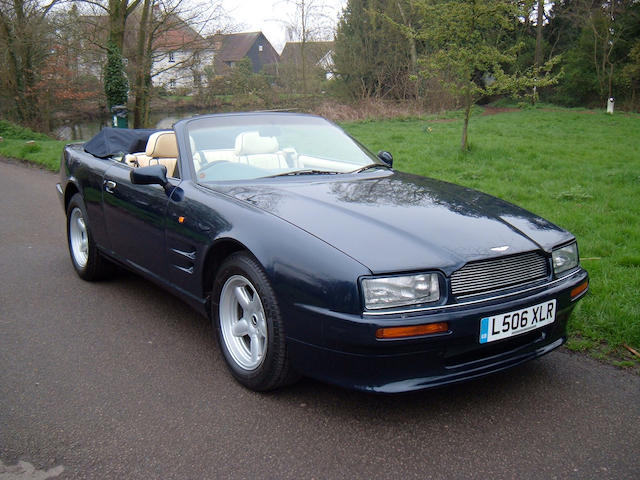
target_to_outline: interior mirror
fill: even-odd
[[[383,150],[378,152],[377,157],[387,165],[387,166],[392,167],[393,165],[393,157],[391,153]]]
[[[134,169],[130,173],[130,179],[133,184],[144,185],[158,184],[164,187],[168,183],[167,176],[167,167],[163,165],[151,165]]]

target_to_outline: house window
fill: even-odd
[[[258,51],[261,52],[263,51],[263,45],[259,45],[258,47]]]
[[[172,78],[171,80],[170,78],[169,84],[171,89],[175,89],[176,85],[176,80]]]
[[[175,62],[175,59],[174,52],[170,52],[169,55],[169,62]]]

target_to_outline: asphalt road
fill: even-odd
[[[122,274],[112,281],[92,284],[78,279],[71,266],[65,240],[65,219],[54,189],[57,176],[40,170],[0,161],[0,480],[15,478],[129,479],[263,478],[294,479],[414,478],[543,479],[559,478],[640,479],[640,377],[562,350],[505,373],[458,386],[403,396],[383,397],[347,391],[310,380],[271,394],[255,394],[239,386],[228,374],[207,321],[162,290],[131,274]]]

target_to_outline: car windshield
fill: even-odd
[[[273,114],[223,115],[198,118],[189,121],[186,126],[194,168],[199,182],[210,182],[240,180],[292,175],[324,175],[353,172],[372,164],[381,164],[378,159],[359,145],[338,127],[320,117],[295,114]]]

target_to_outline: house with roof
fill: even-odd
[[[170,27],[158,37],[154,43],[154,55],[152,73],[154,86],[162,86],[170,90],[178,88],[196,88],[206,81],[204,71],[208,67],[217,75],[225,75],[238,62],[244,58],[250,58],[254,74],[263,71],[276,75],[279,55],[262,32],[251,32],[224,34],[218,33],[206,39],[201,36],[181,19],[177,18]]]
[[[156,18],[157,25],[154,31],[151,74],[153,87],[163,87],[170,91],[178,89],[192,90],[206,82],[205,70],[212,71],[217,75],[224,75],[239,61],[246,57],[250,59],[255,73],[265,70],[276,75],[279,55],[262,32],[251,32],[226,34],[220,33],[206,39],[178,15],[161,11],[157,8],[152,12]],[[104,49],[100,46],[105,44],[108,33],[108,16],[81,16],[79,22],[87,33],[86,38],[92,38],[90,44],[80,49],[77,62],[83,66],[86,73],[101,79],[106,59]],[[137,33],[140,27],[140,17],[137,11],[127,18],[123,53],[125,64],[135,65],[137,61],[136,56]],[[130,79],[132,73],[128,67]]]
[[[171,90],[178,88],[190,89],[199,85],[203,77],[202,73],[207,66],[213,64],[215,53],[210,43],[177,14],[162,12],[156,8],[153,12],[155,24],[153,29],[154,35],[151,51],[152,64],[151,68],[152,84],[157,87],[161,86]],[[78,22],[85,33],[82,37],[88,39],[79,52],[77,60],[82,67],[83,73],[102,78],[106,57],[104,47],[108,34],[108,17],[104,15],[85,16],[78,17]],[[135,11],[127,18],[123,46],[123,55],[128,76],[131,82],[133,73],[131,66],[137,64],[136,46],[140,27],[140,12]]]
[[[333,77],[333,41],[310,41],[308,42],[287,42],[280,56],[279,74],[278,83],[290,91],[307,93],[311,91],[322,91],[325,87],[325,81]]]
[[[154,86],[162,86],[170,90],[178,88],[196,88],[202,84],[204,68],[213,64],[216,53],[212,45],[189,25],[176,15],[169,15],[166,21],[166,27],[154,38],[153,48],[152,81]]]
[[[306,42],[287,42],[280,56],[280,63],[283,68],[286,66],[293,66],[297,70],[301,70],[303,58],[308,71],[315,71],[322,70],[326,79],[333,78],[333,63],[334,41],[308,41]]]
[[[258,73],[262,71],[273,74],[277,74],[277,68],[280,58],[277,52],[262,32],[246,32],[244,33],[217,34],[209,39],[215,53],[214,58],[214,70],[216,74],[223,75],[238,62],[244,58],[250,58],[254,73]]]

